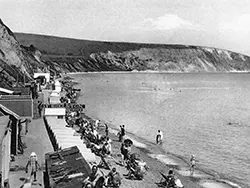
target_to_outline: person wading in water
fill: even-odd
[[[156,137],[156,144],[162,144],[163,138],[163,134],[161,130],[158,130]]]

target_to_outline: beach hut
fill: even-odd
[[[76,134],[75,130],[66,126],[67,123],[66,123],[65,119],[58,119],[57,116],[59,115],[63,115],[63,112],[60,110],[55,110],[60,108],[45,108],[45,120],[48,131],[49,129],[49,133],[52,143],[52,144],[55,149],[55,150],[60,148],[63,149],[70,147],[76,146],[79,148],[80,152],[85,159],[89,162],[96,162],[96,157],[94,153],[92,153],[90,149],[86,147],[82,140],[80,139],[80,135]]]
[[[52,91],[50,94],[49,99],[49,103],[52,104],[57,104],[61,103],[60,98],[61,98],[60,93],[61,92],[56,91]]]
[[[34,73],[34,79],[40,78],[43,77],[45,78],[47,84],[50,80],[50,73],[46,73],[40,72],[42,73]]]
[[[61,84],[59,80],[55,80],[55,91],[60,92],[61,92],[62,88]]]
[[[9,127],[8,126],[9,120],[9,116],[0,116],[0,164],[1,178],[0,183],[1,181],[1,185],[0,187],[6,187],[3,185],[8,184],[9,169],[11,167],[9,166],[10,162],[10,158],[11,150],[10,151],[11,145],[11,131]]]
[[[66,108],[45,108],[45,113],[43,114],[47,117],[56,117],[56,119],[65,119],[66,112]]]
[[[33,100],[30,95],[0,95],[0,104],[4,106],[15,113],[19,116],[23,118],[32,118],[33,116]]]

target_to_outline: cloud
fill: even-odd
[[[142,28],[146,29],[159,30],[166,30],[181,29],[179,28],[186,29],[199,29],[201,28],[197,25],[187,20],[181,18],[177,15],[173,14],[167,14],[158,17],[154,19],[153,18],[149,18],[145,19],[142,23]]]
[[[244,14],[229,22],[224,23],[220,24],[220,26],[219,28],[221,33],[233,34],[235,36],[239,36],[243,37],[245,35],[250,35],[250,24],[249,26],[250,20],[250,14]]]

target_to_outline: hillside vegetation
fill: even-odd
[[[62,64],[67,64],[67,66],[72,66],[72,70],[76,71],[80,68],[83,71],[114,71],[119,70],[128,71],[135,70],[144,71],[149,70],[179,72],[213,72],[236,71],[250,71],[250,60],[248,56],[233,52],[214,48],[194,46],[180,45],[148,44],[131,43],[111,42],[106,42],[85,40],[81,40],[49,36],[29,34],[16,33],[17,40],[22,44],[27,46],[33,44],[43,53],[42,59],[46,62],[53,62],[59,66],[66,66]]]
[[[41,71],[46,69],[55,74],[61,73],[91,71],[157,71],[180,72],[223,72],[246,71],[250,71],[250,59],[248,56],[225,50],[213,48],[195,46],[181,45],[143,44],[135,43],[107,42],[73,39],[31,34],[14,33],[0,20],[0,85],[12,85],[15,83],[27,81],[32,79],[34,72]]]

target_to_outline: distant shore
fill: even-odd
[[[229,73],[235,74],[239,73],[240,74],[249,74],[250,72],[250,71],[235,71],[219,72],[185,72],[169,71],[158,71],[148,70],[146,71],[96,71],[90,72],[92,71],[86,72],[72,72],[64,74],[65,75],[69,75],[86,74],[92,74],[92,73],[96,74],[100,73],[99,74],[103,73],[108,74],[115,74],[119,73],[120,74],[135,73],[152,73],[152,74],[156,73],[160,73],[179,74],[231,74]]]

